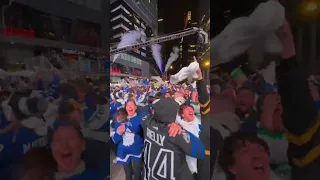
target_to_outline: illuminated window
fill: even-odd
[[[131,30],[130,29],[124,25],[122,24],[117,25],[112,27],[113,30],[117,29],[121,27],[127,31]]]
[[[141,27],[146,30],[146,28],[144,24],[145,23],[141,23]]]
[[[117,7],[112,10],[111,13],[117,11],[118,9],[122,9],[123,10],[129,15],[131,15],[131,14],[126,8],[121,5]]]
[[[134,49],[133,51],[139,54],[140,54],[140,51],[138,49]]]
[[[138,31],[140,31],[139,27],[136,25],[134,25],[134,28]]]
[[[127,18],[122,15],[119,15],[115,17],[110,21],[114,21],[120,18],[121,18],[126,21],[126,22],[131,23]]]
[[[140,24],[140,22],[138,18],[134,16],[135,21],[139,24]]]
[[[113,39],[121,37],[123,34],[121,33],[119,33],[111,37],[115,38]]]
[[[191,11],[188,11],[187,18],[188,21],[192,20],[191,19]]]

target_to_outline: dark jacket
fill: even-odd
[[[286,129],[286,134],[289,142],[288,153],[288,157],[290,164],[292,167],[292,180],[312,180],[319,179],[318,175],[320,168],[320,123],[319,114],[317,111],[316,104],[311,96],[307,80],[310,74],[310,69],[301,65],[290,65],[286,64],[283,66],[278,67],[277,77],[278,85],[278,90],[280,94],[283,107],[283,122]],[[294,63],[294,59],[293,59],[288,62]]]
[[[198,180],[209,179],[211,178],[212,173],[210,173],[210,122],[210,99],[207,92],[205,83],[202,79],[201,81],[197,81],[197,89],[199,97],[199,100],[201,115],[202,130],[200,134],[200,139],[204,145],[205,149],[205,158],[200,160],[198,160],[198,171],[197,178]]]

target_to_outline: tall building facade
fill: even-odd
[[[199,60],[201,67],[203,71],[204,80],[209,84],[210,84],[210,68],[211,70],[210,63],[210,43],[206,44],[204,43],[202,39],[198,39],[197,56]],[[197,17],[199,24],[199,28],[203,29],[208,35],[208,39],[210,42],[210,0],[199,0],[198,3],[198,13]]]
[[[153,7],[153,1],[141,1],[111,0],[110,10],[111,22],[110,24],[111,28],[111,33],[110,37],[111,47],[115,48],[120,41],[123,34],[129,31],[135,30],[141,33],[141,38],[138,42],[144,42],[148,39],[152,37],[156,31],[157,27],[158,26],[153,24],[158,22],[156,17],[155,22],[151,21],[152,16],[145,18],[146,14],[150,14],[154,11],[150,10],[142,13],[144,9],[143,7],[148,6]],[[152,60],[153,62],[151,51],[149,47],[142,47],[142,48],[121,54],[112,65],[111,70],[111,74],[113,77],[113,79],[119,79],[115,77],[126,76],[135,76],[150,77],[152,73],[152,69],[153,68],[149,67],[153,65]],[[157,5],[154,7],[157,8]]]
[[[182,65],[184,66],[188,65],[193,59],[193,56],[197,56],[197,54],[198,34],[194,34],[194,35],[183,37],[180,42],[180,56],[185,64]],[[185,13],[184,26],[185,30],[187,28],[198,27],[197,11],[195,7],[193,10],[190,10]]]
[[[158,23],[157,25],[158,15],[158,0],[123,0],[135,13],[138,17],[142,19],[152,30],[156,35],[157,33],[157,29]],[[111,5],[112,4],[120,0],[110,0]]]
[[[106,61],[109,60],[109,20],[109,3],[105,3],[101,0],[30,0],[26,1],[22,0],[15,0],[1,4],[1,14],[3,14],[1,25],[0,43],[2,47],[0,54],[0,58],[2,62],[1,68],[12,69],[18,69],[23,66],[25,66],[26,60],[39,56],[45,57],[54,65],[54,59],[58,57],[69,67],[79,73],[87,74],[88,73],[107,73]]]
[[[199,0],[198,3],[198,13],[197,17],[199,24],[199,28],[203,29],[207,34],[208,32],[208,38],[210,41],[210,0]],[[197,57],[201,60],[205,61],[209,61],[210,59],[210,44],[207,44],[203,43],[203,40],[199,39],[198,43],[197,52]]]

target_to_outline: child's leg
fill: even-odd
[[[123,165],[124,171],[126,176],[126,180],[132,180],[133,178],[132,179],[133,175],[133,172],[132,163],[128,163],[130,164]]]
[[[133,168],[134,180],[141,180],[142,178],[142,166],[141,168],[142,164],[142,161],[132,161]]]

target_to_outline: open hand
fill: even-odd
[[[182,130],[181,126],[176,123],[172,123],[168,125],[169,129],[169,133],[168,131],[170,137],[174,137],[179,134],[179,135],[182,134]]]
[[[125,127],[126,126],[122,125],[117,129],[117,133],[120,135],[122,135],[125,131]]]
[[[198,80],[202,80],[203,78],[202,73],[200,67],[199,68],[196,72],[198,76]],[[197,60],[195,56],[193,56],[194,62],[197,62]]]

